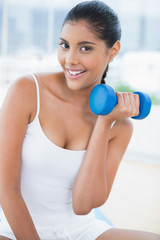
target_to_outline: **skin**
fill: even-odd
[[[81,21],[76,23],[68,22],[63,26],[60,38],[60,45],[58,53],[58,59],[64,71],[59,73],[40,74],[36,74],[39,84],[41,105],[39,118],[42,129],[48,138],[57,145],[63,148],[75,150],[80,150],[87,149],[73,189],[73,209],[75,213],[80,215],[89,213],[92,208],[102,205],[108,198],[118,167],[125,152],[132,134],[132,125],[128,118],[138,114],[139,104],[139,99],[137,95],[126,93],[117,93],[118,100],[118,104],[110,114],[106,116],[97,116],[92,113],[89,107],[88,101],[90,93],[93,87],[101,82],[102,75],[107,65],[117,54],[120,48],[120,43],[117,41],[112,48],[108,49],[103,41],[97,38],[95,34],[90,30],[85,22]],[[9,90],[0,112],[0,188],[0,201],[8,221],[15,235],[18,240],[40,240],[29,212],[21,194],[20,187],[21,161],[21,148],[26,130],[29,123],[33,121],[36,113],[36,87],[34,81],[31,76],[27,76],[16,81]],[[120,240],[131,239],[159,239],[159,235],[134,231],[111,229],[97,238],[101,240],[106,239]],[[85,70],[85,72],[80,78],[74,79],[69,75],[66,69],[75,70]],[[86,40],[93,43],[83,44],[81,43]],[[116,119],[113,129],[111,125]],[[0,237],[1,240],[8,238]]]

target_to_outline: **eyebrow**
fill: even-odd
[[[79,45],[88,44],[97,45],[95,43],[88,41],[82,41],[77,44]],[[68,42],[68,41],[62,38],[60,38],[60,40],[65,41],[67,44]]]

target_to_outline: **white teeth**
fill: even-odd
[[[85,71],[74,71],[68,70],[68,72],[72,75],[76,75],[81,73]]]

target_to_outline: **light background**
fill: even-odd
[[[103,210],[117,226],[160,232],[160,136],[160,33],[159,29],[160,23],[160,0],[136,0],[132,1],[124,0],[106,0],[105,2],[113,8],[117,13],[120,19],[122,30],[121,50],[118,56],[110,65],[110,69],[107,77],[106,82],[114,87],[120,85],[146,92],[152,96],[155,104],[152,108],[150,115],[144,120],[140,121],[133,120],[134,128],[134,132],[133,136],[118,172],[110,197],[106,204],[102,208]],[[0,0],[0,104],[2,103],[7,90],[10,84],[18,77],[29,72],[46,71],[56,71],[60,70],[56,57],[56,53],[58,45],[58,39],[62,22],[65,15],[70,8],[80,1],[72,0],[61,0],[57,1],[41,0]]]

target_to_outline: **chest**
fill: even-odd
[[[85,114],[74,106],[53,96],[52,101],[42,101],[41,106],[40,113],[39,117],[41,126],[45,134],[53,143],[62,148],[73,150],[82,150],[86,149],[92,132],[95,124],[96,119],[94,119],[89,115]]]

